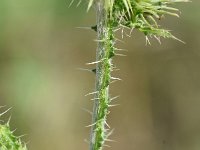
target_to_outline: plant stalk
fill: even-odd
[[[108,17],[109,17],[105,8],[104,4],[104,0],[97,0],[95,6],[96,4],[96,11],[97,33],[97,43],[96,58],[96,62],[98,62],[96,65],[96,73],[95,90],[96,92],[94,96],[93,114],[92,119],[92,125],[90,137],[90,150],[101,150],[106,139],[107,139],[108,133],[107,125],[106,120],[108,114],[109,100],[109,87],[111,76],[112,64],[111,62],[114,55],[114,50],[113,46],[114,44],[113,40],[114,38],[112,29],[112,25]]]

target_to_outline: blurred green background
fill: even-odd
[[[92,102],[89,97],[83,96],[94,89],[94,75],[87,72],[83,72],[77,69],[91,67],[84,64],[95,60],[95,44],[94,40],[96,35],[93,31],[76,28],[77,27],[95,25],[95,15],[93,10],[86,12],[87,2],[83,1],[79,7],[76,7],[77,1],[68,9],[70,0],[0,0],[0,106],[12,107],[11,112],[0,118],[6,121],[11,114],[11,125],[12,129],[17,128],[16,135],[28,134],[22,139],[28,143],[29,150],[88,150],[88,145],[84,140],[89,138],[89,128],[85,128],[91,121],[91,116],[82,110],[82,108],[92,109]],[[119,99],[116,103],[122,104],[112,109],[109,118],[110,126],[115,129],[111,138],[117,142],[109,143],[113,150],[135,150],[200,150],[200,42],[199,38],[200,16],[199,10],[200,2],[195,0],[194,2],[185,4],[179,4],[176,6],[182,10],[181,18],[167,17],[159,22],[165,25],[166,28],[171,29],[174,35],[186,42],[186,45],[173,40],[162,39],[162,46],[151,38],[152,46],[145,46],[145,38],[141,33],[134,31],[132,37],[124,39],[125,43],[118,44],[118,47],[127,49],[126,57],[117,57],[113,60],[120,71],[113,73],[118,77],[122,78],[124,81],[112,84],[111,89],[112,96],[120,95]]]

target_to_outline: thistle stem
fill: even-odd
[[[95,86],[96,92],[94,98],[95,99],[93,108],[92,125],[90,137],[90,150],[101,150],[105,141],[107,137],[106,120],[108,114],[109,100],[109,87],[111,76],[112,65],[111,61],[112,56],[114,56],[113,47],[114,42],[113,41],[113,37],[112,26],[108,18],[108,16],[106,10],[104,6],[104,0],[100,0],[96,2],[96,7],[97,29],[97,44],[96,57],[96,61],[100,63],[96,63],[96,79]]]

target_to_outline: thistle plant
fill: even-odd
[[[109,113],[109,107],[113,106],[115,105],[111,105],[111,101],[117,97],[111,98],[109,92],[109,87],[112,82],[116,80],[120,80],[119,78],[113,77],[112,78],[111,73],[115,68],[112,62],[113,57],[116,55],[122,55],[117,53],[120,49],[116,48],[115,46],[117,39],[115,36],[115,31],[119,30],[123,30],[125,28],[130,30],[130,35],[135,28],[145,34],[146,42],[150,44],[149,37],[153,37],[160,42],[160,37],[167,38],[171,38],[183,42],[177,38],[168,30],[161,28],[157,22],[162,19],[164,15],[169,15],[173,16],[178,17],[179,10],[171,6],[175,3],[180,2],[188,2],[188,0],[89,0],[88,6],[88,10],[92,7],[94,7],[96,11],[96,26],[90,27],[97,32],[97,40],[96,61],[88,64],[96,64],[95,70],[96,74],[95,91],[89,94],[94,94],[94,103],[92,115],[92,120],[90,137],[90,141],[89,150],[102,150],[105,145],[105,142],[111,140],[107,137],[111,134],[110,128],[106,120]]]
[[[20,138],[12,134],[14,133],[11,131],[8,123],[7,123],[3,125],[0,125],[0,149],[3,150],[27,150],[26,145],[21,142]]]
[[[161,28],[157,22],[159,20],[165,15],[169,15],[173,16],[178,17],[179,10],[173,7],[172,8],[172,4],[179,2],[188,2],[188,0],[89,0],[88,7],[88,11],[91,7],[95,7],[96,13],[96,25],[90,28],[97,32],[97,40],[96,60],[90,64],[94,64],[97,66],[91,71],[96,73],[95,91],[88,94],[94,94],[94,103],[92,115],[92,119],[89,149],[92,150],[102,150],[105,145],[105,141],[110,141],[109,136],[112,132],[107,122],[107,117],[109,113],[109,107],[116,106],[111,103],[113,99],[118,97],[110,97],[109,87],[112,82],[121,79],[114,77],[112,77],[111,72],[115,70],[112,60],[115,55],[122,55],[116,52],[121,50],[115,47],[117,40],[118,40],[115,35],[115,31],[122,30],[125,28],[130,30],[130,35],[133,30],[137,29],[145,35],[147,43],[150,43],[149,37],[153,37],[160,42],[160,37],[166,38],[170,38],[183,42],[177,38],[168,30]],[[0,150],[27,150],[26,145],[22,143],[19,137],[15,136],[11,130],[10,131],[9,121],[4,124],[0,124]],[[0,116],[1,116],[5,113],[1,113]]]
[[[9,123],[10,122],[10,118],[7,123],[3,124],[0,124],[0,150],[27,150],[26,145],[21,142],[20,137],[18,137],[13,134],[14,132],[15,131],[11,131]],[[1,116],[6,113],[9,109],[8,110],[4,112],[1,114],[0,115]]]

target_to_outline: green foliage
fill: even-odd
[[[0,125],[0,149],[3,150],[27,150],[26,146],[23,145],[19,138],[13,135],[12,131],[10,131],[10,128],[8,124],[4,124],[6,125]]]
[[[27,150],[26,145],[21,142],[20,138],[14,135],[13,132],[12,130],[11,132],[9,125],[9,121],[5,124],[0,124],[0,150]],[[0,116],[3,114],[4,114],[3,112]]]
[[[164,15],[169,15],[179,17],[178,12],[180,11],[179,10],[175,8],[170,6],[174,3],[181,2],[188,2],[188,0],[102,0],[102,3],[103,2],[108,15],[108,19],[113,22],[113,28],[120,28],[137,29],[145,34],[146,37],[151,36],[149,37],[154,36],[159,41],[159,37],[170,38],[172,38],[180,41],[167,30],[160,28],[160,27],[157,22],[158,20],[162,19]],[[95,1],[96,0],[90,0],[89,3],[88,8],[90,8]]]

